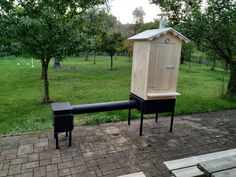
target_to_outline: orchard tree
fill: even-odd
[[[102,37],[102,49],[103,51],[108,53],[110,57],[111,61],[110,70],[113,70],[113,57],[119,48],[121,47],[123,39],[121,33],[118,33],[114,32],[109,34],[108,33],[104,33]]]
[[[80,26],[83,20],[81,17],[86,10],[96,5],[104,3],[107,0],[75,0],[71,1],[57,0],[39,0],[35,1],[29,0],[0,0],[0,18],[1,26],[5,27],[0,29],[0,37],[3,33],[12,43],[19,43],[24,53],[28,54],[41,61],[44,85],[44,92],[43,103],[50,103],[51,101],[49,95],[48,68],[51,59],[55,57],[68,55],[74,46],[79,45],[81,37],[80,29],[84,29]]]
[[[133,55],[133,42],[129,41],[130,40],[125,40],[123,44],[123,49],[126,53],[127,52],[129,58],[129,62],[131,62],[131,59]]]
[[[142,32],[146,30],[155,29],[159,28],[159,22],[160,21],[156,20],[153,22],[143,23],[138,30],[138,32]]]
[[[83,27],[85,28],[84,35],[86,38],[85,42],[83,44],[83,52],[86,52],[86,58],[87,58],[89,53],[94,53],[94,55],[101,49],[101,45],[102,41],[101,42],[102,35],[103,33],[108,32],[114,32],[114,29],[117,21],[116,17],[107,13],[107,8],[101,7],[95,7],[84,13],[84,22]]]
[[[134,19],[135,23],[134,27],[135,29],[134,28],[135,33],[137,33],[139,28],[140,28],[144,21],[145,12],[144,11],[142,7],[141,6],[136,8],[135,8],[132,14],[133,14]]]
[[[184,33],[189,38],[194,41],[199,50],[208,51],[217,55],[219,59],[223,60],[229,65],[230,73],[230,77],[227,90],[227,94],[231,96],[236,96],[236,12],[236,5],[235,0],[207,0],[203,6],[204,0],[184,0],[180,1],[170,0],[150,0],[151,2],[161,6],[162,9],[170,14],[170,20],[172,20],[172,26]]]
[[[194,44],[192,43],[184,43],[182,47],[181,56],[180,60],[181,64],[184,64],[184,61],[190,61],[194,48]]]

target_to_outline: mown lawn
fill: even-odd
[[[71,57],[66,59],[62,64],[62,69],[56,70],[50,66],[49,71],[50,91],[51,99],[56,102],[70,101],[73,105],[77,104],[102,102],[123,100],[127,100],[129,96],[131,75],[131,64],[126,57],[119,57],[114,60],[114,71],[109,71],[110,61],[108,56],[98,56],[96,65],[93,64],[93,58],[89,58],[88,62],[82,57]],[[31,69],[31,65],[26,64],[31,62],[31,58],[19,58],[10,57],[6,58],[0,58],[0,122],[0,134],[12,134],[20,132],[28,132],[52,128],[52,115],[50,105],[45,105],[41,104],[41,100],[43,92],[42,82],[40,79],[41,66],[39,61],[35,61],[35,67]],[[219,69],[211,71],[209,67],[192,63],[181,65],[179,77],[178,90],[182,95],[177,99],[176,114],[183,114],[201,112],[216,111],[236,108],[236,100],[231,100],[219,98],[222,85],[222,74],[227,79],[229,74]],[[76,123],[92,124],[116,121],[127,119],[127,111],[118,111],[114,112],[108,112],[76,116]],[[137,118],[139,115],[137,111],[133,111],[132,115]],[[225,85],[228,83],[226,79]]]

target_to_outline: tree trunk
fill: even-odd
[[[94,53],[94,59],[93,64],[96,64],[96,53]]]
[[[236,96],[236,66],[235,68],[236,64],[235,63],[233,67],[232,65],[230,72],[231,70],[230,74],[230,78],[229,80],[227,94],[231,96]]]
[[[189,61],[191,60],[192,52],[189,52],[188,56],[187,54],[187,59],[184,60]]]
[[[44,59],[41,59],[41,75],[40,79],[43,80],[44,78],[44,70],[45,64]]]
[[[54,69],[58,69],[61,68],[61,62],[60,64],[61,61],[59,57],[56,57],[54,61],[54,66],[53,67]]]
[[[215,70],[216,63],[216,59],[214,59],[213,62],[211,70]]]
[[[180,64],[184,64],[185,56],[184,52],[182,50],[180,58]]]
[[[89,55],[87,51],[86,54],[85,60],[88,61],[88,57]]]
[[[45,67],[42,68],[44,76],[43,78],[44,84],[44,95],[43,100],[42,102],[46,104],[50,103],[51,101],[49,97],[49,89],[48,74],[48,69],[49,61],[51,60],[47,59],[42,62],[45,63],[41,65]]]
[[[227,72],[229,68],[229,64],[227,62],[225,65],[225,69]]]
[[[180,60],[180,64],[184,64],[184,56],[181,56]]]
[[[111,66],[110,70],[113,70],[113,56],[111,54],[110,58],[111,56]]]

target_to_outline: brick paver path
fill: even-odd
[[[139,137],[139,120],[132,121],[130,126],[125,122],[106,124],[98,126],[81,126],[76,128],[73,132],[72,147],[68,149],[68,140],[62,133],[60,136],[60,150],[55,150],[55,142],[52,131],[25,135],[4,137],[0,138],[0,176],[31,177],[50,176],[54,177],[59,176],[98,177],[115,177],[121,175],[143,171],[147,177],[166,177],[170,176],[167,170],[163,164],[164,161],[196,155],[234,148],[236,148],[236,110],[214,113],[207,113],[183,116],[175,118],[174,133],[168,133],[170,118],[161,118],[159,122],[155,123],[154,119],[144,120],[144,136]]]

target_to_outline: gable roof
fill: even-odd
[[[164,29],[159,29],[147,30],[143,32],[129,38],[129,40],[151,40],[162,35],[163,34],[168,33],[166,32],[171,32],[175,35],[177,36],[182,40],[187,43],[191,41],[186,37],[174,29],[172,28],[162,28]]]

